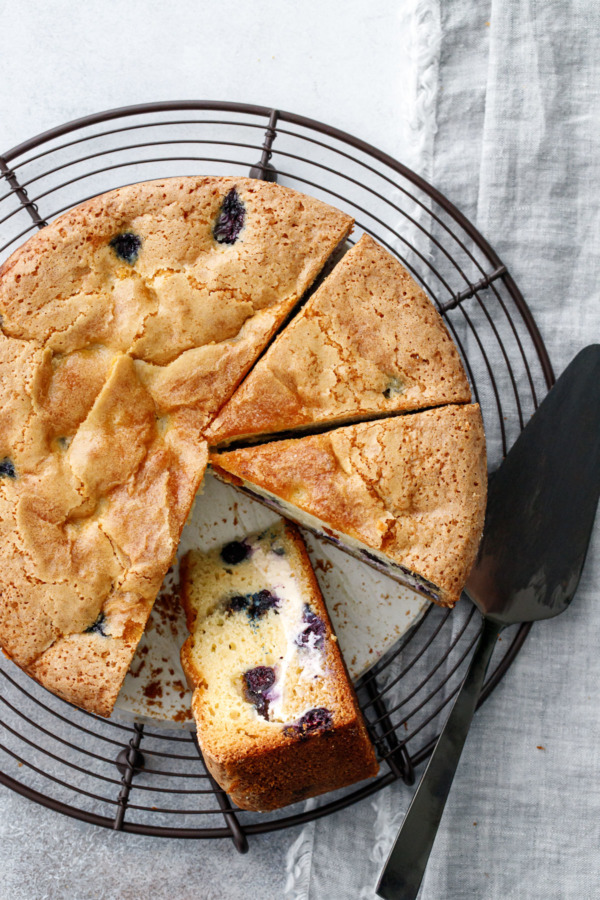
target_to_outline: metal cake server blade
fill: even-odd
[[[377,894],[386,900],[414,900],[417,896],[491,657],[501,630],[511,624],[550,618],[563,612],[569,605],[578,586],[588,547],[600,493],[600,345],[592,345],[579,352],[548,394],[496,472],[490,478],[484,533],[478,556],[465,590],[484,616],[483,629],[469,669],[410,806],[377,885]]]

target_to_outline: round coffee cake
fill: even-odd
[[[328,502],[314,508],[322,531],[352,551],[370,527],[382,535],[361,547],[362,558],[439,602],[451,604],[458,598],[481,534],[485,496],[485,447],[481,420],[456,351],[434,307],[399,262],[367,236],[337,265],[239,390],[235,391],[351,230],[352,218],[326,204],[275,184],[250,179],[196,177],[136,184],[97,197],[54,221],[25,244],[0,269],[0,517],[2,572],[0,579],[0,645],[13,660],[49,689],[90,711],[109,716],[180,536],[207,464],[207,445],[247,438],[270,440],[279,429],[317,429],[326,433],[297,439],[329,447],[324,471],[307,472],[303,484],[273,443],[243,451],[251,469],[254,454],[267,490],[274,476],[290,517],[302,517],[302,497],[318,488]],[[410,439],[368,440],[355,454],[342,452],[333,428],[368,435],[411,433]],[[327,511],[337,505],[353,512],[353,532]],[[216,470],[223,472],[227,455],[213,455]],[[428,414],[428,406],[449,412]]]

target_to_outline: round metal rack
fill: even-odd
[[[341,208],[357,220],[353,241],[365,230],[397,256],[423,286],[440,311],[461,353],[475,396],[482,406],[491,468],[499,463],[555,378],[544,344],[522,295],[502,261],[477,230],[443,195],[412,171],[371,145],[325,124],[282,111],[244,104],[187,101],[154,103],[108,111],[70,122],[30,139],[0,156],[0,263],[33,232],[64,211],[94,195],[136,181],[186,174],[249,175],[293,187]],[[303,823],[355,803],[398,779],[413,783],[415,768],[431,751],[448,703],[458,690],[481,627],[480,616],[465,599],[452,612],[432,606],[404,638],[357,683],[358,694],[381,764],[380,775],[369,782],[278,813],[258,814],[235,810],[207,772],[193,734],[99,718],[59,700],[32,681],[7,659],[0,662],[0,782],[36,802],[86,822],[126,832],[167,837],[230,838],[242,853],[248,848],[248,836]],[[523,625],[506,633],[498,644],[481,702],[494,690],[519,651],[530,627]]]

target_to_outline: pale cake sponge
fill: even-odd
[[[202,754],[213,776],[240,808],[264,811],[274,809],[354,783],[378,773],[375,756],[324,605],[303,541],[293,524],[281,522],[264,531],[204,554],[193,550],[183,559],[180,588],[191,634],[182,650],[182,665],[194,690],[193,708]]]
[[[479,406],[473,404],[450,406],[343,427],[320,434],[219,453],[211,453],[210,464],[219,478],[232,482],[285,515],[316,532],[366,562],[419,591],[441,605],[451,606],[458,600],[475,558],[483,527],[487,486],[485,440]]]
[[[404,267],[371,237],[364,235],[335,268],[262,357],[207,430],[207,439],[214,445],[257,436],[295,430],[318,423],[345,424],[354,420],[472,400],[469,385],[456,349],[438,312]]]
[[[241,178],[179,178],[128,186],[94,199],[60,217],[29,240],[0,269],[0,644],[16,663],[64,698],[104,716],[109,714],[163,578],[169,566],[205,468],[207,452],[201,433],[351,228],[350,218],[324,204],[277,185]]]

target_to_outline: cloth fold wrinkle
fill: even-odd
[[[453,4],[432,4],[443,17],[439,84],[424,135],[414,137],[423,159],[412,163],[471,219],[505,262],[532,310],[558,375],[583,345],[600,339],[598,210],[597,191],[600,173],[600,79],[595,38],[600,28],[600,8],[583,0],[550,0],[545,4],[459,1]],[[600,882],[600,857],[596,851],[600,793],[594,774],[600,767],[600,708],[593,702],[597,672],[594,635],[600,633],[597,586],[600,569],[600,529],[597,524],[575,604],[559,622],[534,628],[510,672],[475,719],[423,883],[422,898],[501,900],[525,897],[529,900],[596,896]],[[311,865],[304,861],[306,879],[290,900],[372,900],[380,867],[410,799],[410,791],[397,782],[357,806],[304,826],[312,836]],[[520,428],[513,388],[498,345],[490,358],[502,398],[508,447]],[[482,403],[489,408],[490,465],[500,463],[502,451],[491,383],[482,376]],[[484,365],[468,325],[457,315],[451,318],[472,362],[477,377]],[[475,297],[465,302],[475,328],[487,327],[483,310]],[[523,367],[517,373],[517,390],[521,396],[531,395]],[[498,324],[503,341],[515,351],[514,338],[505,324]],[[533,366],[537,353],[525,334],[524,353]],[[404,7],[416,24],[419,2]],[[547,389],[536,371],[536,389],[540,399]],[[481,301],[497,307],[490,291],[481,293]],[[420,246],[423,251],[436,263],[435,250]],[[533,411],[531,402],[522,410],[525,421]],[[425,42],[433,36],[426,29],[420,36]]]

